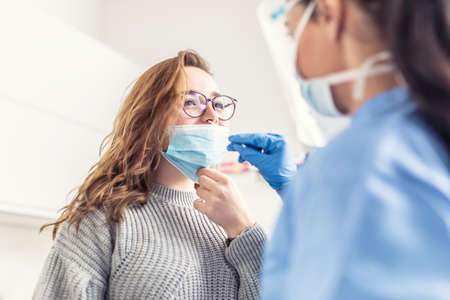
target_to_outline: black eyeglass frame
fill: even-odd
[[[191,95],[196,94],[202,96],[206,101],[205,108],[201,114],[197,116],[193,116],[187,112],[184,106],[183,105],[183,110],[187,116],[194,118],[198,118],[204,115],[207,109],[208,103],[211,102],[212,104],[212,108],[215,110],[214,100],[220,97],[225,97],[231,100],[232,100],[233,108],[233,112],[229,118],[225,119],[224,119],[219,116],[220,121],[227,121],[231,119],[234,115],[236,110],[236,104],[238,100],[232,97],[225,95],[217,95],[212,98],[210,98],[206,97],[203,93],[196,91],[192,90],[184,94],[187,95]]]

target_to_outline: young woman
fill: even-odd
[[[35,299],[257,299],[261,256],[265,235],[261,227],[248,215],[238,192],[228,177],[213,169],[205,168],[199,179],[195,173],[197,164],[209,167],[210,163],[201,164],[207,158],[217,162],[215,154],[225,150],[226,145],[217,143],[217,137],[223,137],[225,125],[235,112],[236,100],[220,94],[206,63],[197,53],[182,50],[176,57],[161,62],[151,68],[140,77],[128,95],[115,121],[108,148],[81,186],[72,202],[66,206],[58,220],[51,224],[55,240],[34,293]],[[208,188],[196,186],[200,194],[222,192],[219,203],[197,199],[193,181],[202,182],[214,178]],[[203,210],[211,205],[222,207],[222,219],[215,224],[196,208]],[[189,156],[184,152],[188,143]]]
[[[292,172],[282,172],[294,164],[288,160],[287,149],[279,137],[259,134],[232,136],[230,149],[241,152],[241,158],[255,164],[264,176],[283,196],[284,206],[265,256],[262,299],[450,299],[450,10],[450,0],[303,0],[297,1],[289,13],[286,24],[294,40],[295,54],[292,60],[298,72],[298,84],[305,100],[318,112],[326,116],[352,115],[352,124],[325,147],[314,151],[292,180]]]

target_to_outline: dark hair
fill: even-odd
[[[414,97],[424,118],[438,133],[443,138],[448,150],[450,146],[450,0],[353,0],[371,17],[373,22],[379,29],[388,47],[393,55],[394,59]],[[306,5],[315,0],[300,0],[299,4]]]
[[[440,134],[449,150],[450,146],[450,1],[446,0],[354,0],[369,14],[380,29],[395,60],[415,99],[424,118]]]

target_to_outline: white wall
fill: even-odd
[[[35,226],[25,226],[14,223],[9,224],[3,220],[3,215],[0,224],[0,237],[1,241],[0,252],[0,300],[16,300],[31,299],[31,295],[33,287],[38,277],[39,271],[42,268],[43,260],[46,256],[51,246],[51,238],[50,234],[46,233],[39,235]]]
[[[0,164],[3,170],[0,175],[2,194],[0,198],[0,299],[30,299],[33,288],[52,241],[48,234],[38,235],[38,226],[56,216],[56,211],[65,204],[67,194],[81,182],[98,157],[98,150],[101,140],[109,132],[126,88],[139,74],[142,70],[135,64],[76,28],[75,23],[84,24],[84,30],[93,29],[93,35],[97,33],[96,19],[82,14],[89,9],[87,2],[80,2],[78,15],[69,20],[75,24],[69,25],[62,20],[68,17],[63,9],[60,16],[53,15],[61,9],[46,3],[54,10],[49,13],[41,5],[19,2],[0,2],[0,34],[2,41],[0,52],[0,132],[3,142],[0,148]]]
[[[26,8],[36,9],[44,11],[49,15],[54,16],[75,27],[79,30],[94,37],[99,37],[101,25],[101,19],[99,16],[104,6],[105,0],[29,0],[0,0],[0,4],[7,5],[5,6],[11,5],[12,1],[15,5],[22,5]]]
[[[8,171],[7,176],[2,175],[1,180],[5,194],[0,201],[0,211],[4,205],[12,205],[30,207],[43,211],[61,207],[68,192],[82,181],[90,167],[97,161],[100,142],[110,132],[114,118],[117,113],[127,87],[142,71],[139,67],[104,45],[59,20],[33,9],[10,5],[2,7],[0,14],[0,34],[5,44],[1,47],[0,64],[0,102],[2,106],[0,113],[0,128],[3,138],[9,146],[0,149],[0,162]],[[27,183],[27,188],[23,189],[24,171],[30,179]],[[34,203],[29,202],[32,197],[38,198]]]

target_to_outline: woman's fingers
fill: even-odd
[[[214,222],[214,206],[212,205],[212,201],[208,200],[208,201],[201,198],[199,198],[194,201],[193,205],[195,209],[206,216]]]
[[[206,190],[208,197],[214,196],[217,198],[224,198],[224,191],[229,183],[229,178],[225,175],[216,170],[207,168],[202,168],[197,173],[199,177],[199,187]],[[198,196],[202,197],[199,193]],[[203,199],[208,199],[207,197]]]
[[[197,176],[205,176],[210,178],[215,181],[220,183],[227,184],[229,180],[228,177],[216,170],[209,168],[202,168],[197,171]]]
[[[209,190],[214,190],[218,188],[218,185],[216,181],[205,175],[200,175],[198,181],[200,186]]]
[[[193,205],[195,209],[202,213],[206,215],[208,215],[208,207],[205,200],[201,199],[198,199],[194,201]]]
[[[216,195],[216,193],[215,192],[202,187],[203,186],[198,186],[200,187],[196,188],[196,192],[199,197],[204,200],[208,200],[208,202],[210,202],[215,201]]]

